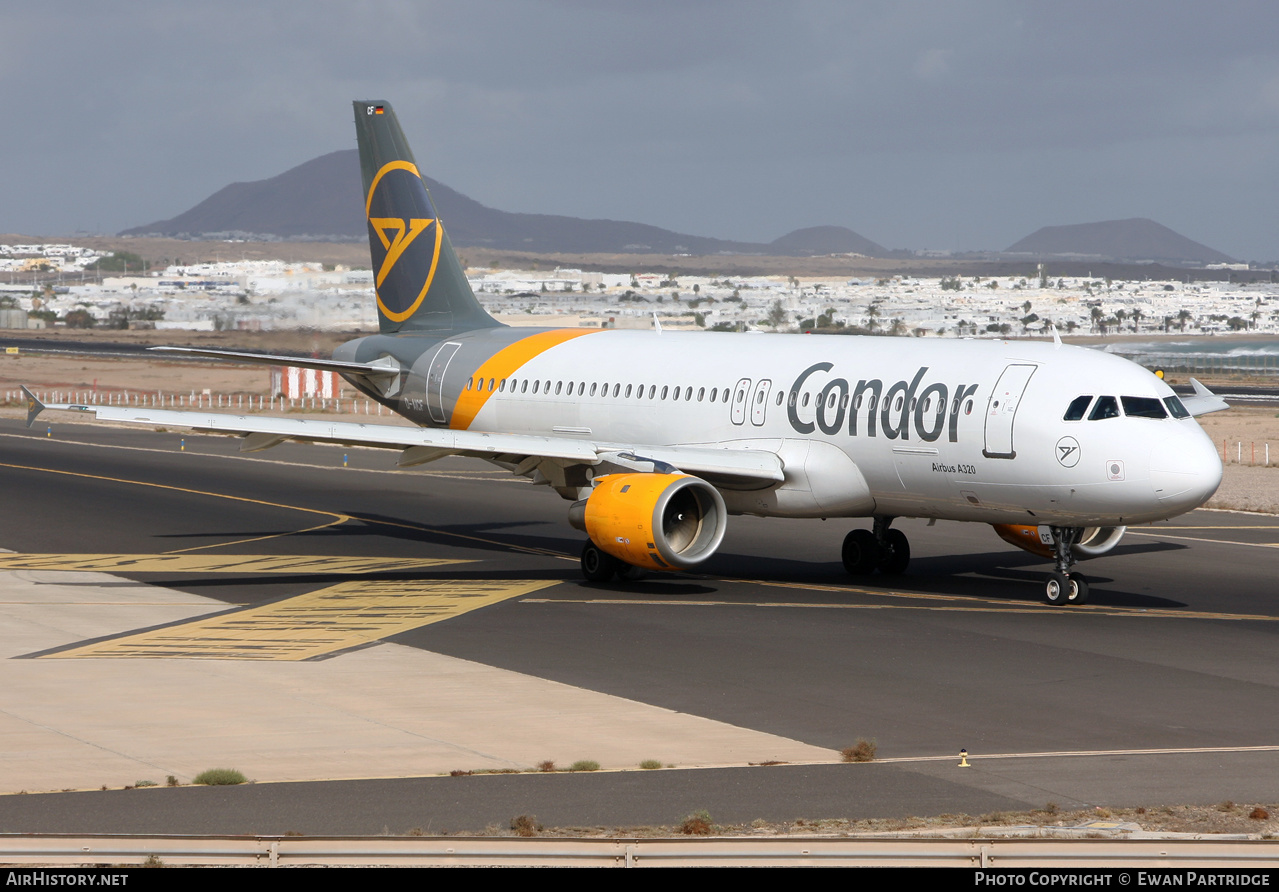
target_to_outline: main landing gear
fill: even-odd
[[[899,530],[891,528],[893,517],[875,516],[872,530],[859,529],[851,531],[845,538],[842,549],[842,558],[846,571],[853,575],[866,575],[878,570],[883,573],[894,575],[904,573],[910,561],[910,546],[906,535]]]
[[[644,578],[647,574],[644,568],[634,566],[616,558],[601,549],[588,539],[582,550],[580,563],[582,574],[588,582],[603,583],[611,581],[615,576],[624,581],[636,581]]]
[[[1078,528],[1052,526],[1051,530],[1056,567],[1046,584],[1045,595],[1047,603],[1054,606],[1083,604],[1087,601],[1089,593],[1088,582],[1081,573],[1072,573],[1071,569],[1076,562],[1072,548],[1079,539],[1082,530]]]

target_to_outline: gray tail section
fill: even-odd
[[[390,104],[384,101],[355,101],[354,109],[380,326],[382,333],[459,331],[499,326],[477,301],[422,180],[411,151]]]

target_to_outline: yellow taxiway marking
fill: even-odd
[[[49,570],[115,573],[125,572],[146,573],[176,572],[182,573],[287,574],[349,574],[421,570],[473,561],[427,558],[391,558],[344,556],[284,555],[220,555],[177,553],[153,554],[11,554],[0,554],[0,570]]]
[[[312,527],[263,536],[174,550],[174,554],[190,551],[224,547],[231,545],[298,534],[341,524],[351,520],[357,520],[368,525],[383,526],[421,531],[440,536],[500,546],[513,551],[552,557],[565,560],[578,561],[577,557],[541,548],[519,545],[479,536],[459,533],[418,524],[404,523],[265,501],[221,493],[191,489],[156,483],[23,465],[0,463],[0,467],[42,472],[184,492],[192,494],[262,505],[331,517],[331,521]],[[247,461],[254,461],[251,457],[205,456],[205,457]],[[102,448],[116,448],[155,452],[162,451],[144,448],[110,446]],[[386,473],[404,474],[403,470]],[[82,445],[103,445],[99,444],[77,444]]]
[[[1279,548],[1279,543],[1251,542],[1204,537],[1180,536],[1163,533],[1149,533],[1138,531],[1130,531],[1135,535],[1148,537],[1182,541],[1189,541],[1219,544],[1228,544],[1248,547]]]
[[[642,599],[609,599],[527,598],[523,603],[586,604],[621,606],[794,608],[846,610],[904,610],[944,612],[1020,614],[1071,616],[1151,617],[1162,618],[1279,622],[1279,616],[1220,613],[1216,612],[1110,607],[1099,605],[1080,605],[1067,608],[1028,604],[1012,605],[967,598],[963,596],[924,595],[896,592],[873,592],[862,590],[826,588],[819,586],[802,586],[809,589],[839,591],[851,594],[865,594],[883,597],[953,602],[948,606],[933,604],[853,604],[845,603],[689,600],[675,597],[668,600]],[[785,587],[802,588],[792,584],[775,584]]]
[[[378,581],[351,581],[281,601],[202,618],[172,626],[127,635],[45,655],[43,658],[158,658],[301,661],[353,648],[557,584],[556,580]]]
[[[281,537],[342,524],[351,519],[348,515],[338,512],[289,505],[251,498],[170,485],[71,471],[5,463],[0,463],[0,467],[32,471],[161,489],[272,507],[325,516],[332,518],[328,522],[299,530],[261,536],[186,549],[177,549],[174,553],[229,545]]]
[[[1173,530],[1214,530],[1237,529],[1279,529],[1279,524],[1251,525],[1226,525],[1208,525],[1204,526],[1182,525],[1172,525],[1165,528]],[[1155,535],[1155,532],[1145,531],[1141,531],[1146,535]],[[1128,528],[1134,532],[1138,532],[1134,528]]]

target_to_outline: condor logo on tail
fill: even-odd
[[[367,196],[366,211],[370,233],[378,305],[383,314],[390,320],[400,323],[411,316],[425,300],[438,266],[444,233],[416,167],[408,161],[396,160],[385,164],[374,177]]]

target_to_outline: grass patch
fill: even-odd
[[[536,770],[545,773],[554,773],[557,769],[554,761],[550,760],[546,760],[539,763]]]
[[[600,764],[592,760],[578,760],[567,769],[572,772],[595,771],[600,770]]]
[[[158,786],[156,782],[149,780],[139,780],[135,782],[135,788],[151,787]]]
[[[207,770],[197,775],[193,782],[198,785],[237,785],[246,783],[247,779],[239,770],[224,768],[216,768]]]
[[[661,760],[647,759],[639,762],[639,767],[644,770],[653,770],[662,768]]]
[[[876,757],[877,748],[874,740],[857,739],[855,744],[842,750],[841,755],[844,762],[872,762]]]

